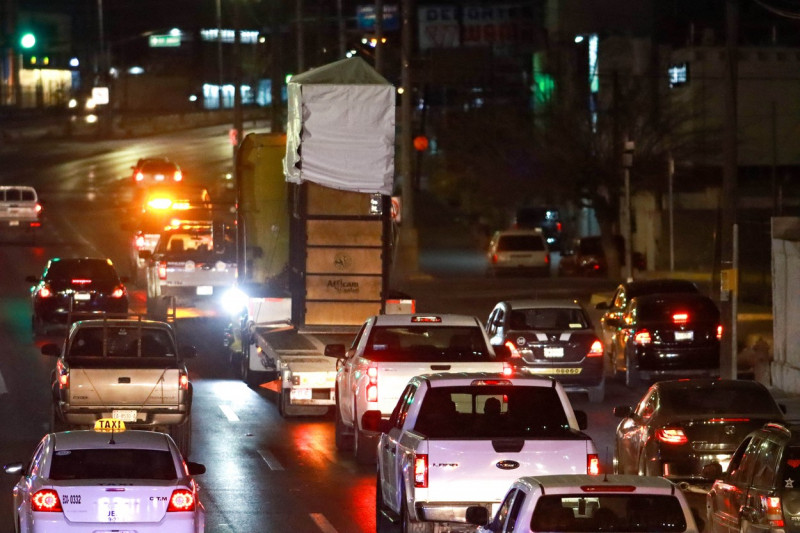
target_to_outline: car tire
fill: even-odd
[[[603,377],[598,385],[591,387],[587,388],[588,398],[591,403],[602,403],[604,399],[605,395],[605,377]]]
[[[374,439],[360,430],[356,425],[354,438],[353,453],[357,463],[364,465],[375,464],[377,457],[377,453],[376,448],[377,444]]]
[[[638,371],[638,368],[634,367],[632,358],[628,355],[626,355],[626,359],[625,372],[624,376],[625,378],[625,385],[629,388],[635,388],[639,386],[641,382]]]
[[[401,529],[402,533],[433,533],[435,524],[431,522],[421,522],[417,521],[411,516],[407,507],[405,494],[403,492],[401,502]]]
[[[335,443],[337,450],[344,451],[351,451],[353,447],[353,435],[349,431],[341,417],[338,401],[335,406]]]

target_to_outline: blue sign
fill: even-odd
[[[362,5],[357,8],[357,25],[360,30],[370,31],[374,31],[375,27],[375,7],[372,3],[371,5]],[[397,4],[384,4],[383,9],[383,22],[382,27],[383,31],[394,31],[399,30],[400,26],[399,10]]]

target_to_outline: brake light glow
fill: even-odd
[[[371,366],[367,368],[366,376],[367,375],[369,381],[366,388],[366,396],[367,402],[378,402],[378,370],[376,366]]]
[[[48,298],[52,296],[53,294],[52,292],[47,285],[43,285],[39,290],[38,295],[41,298]]]
[[[169,505],[166,512],[172,512],[195,511],[195,497],[192,491],[185,489],[175,489],[172,494],[169,501]]]
[[[441,323],[442,320],[440,316],[411,316],[411,323]]]
[[[587,355],[587,357],[599,357],[603,356],[604,351],[603,346],[600,340],[595,340],[592,344],[590,350]]]
[[[498,261],[498,256],[495,252],[493,255],[492,253],[490,260],[492,264],[496,264]]]
[[[145,240],[143,236],[142,235],[138,235],[135,239],[135,245],[137,249],[141,249],[144,245],[145,244]]]
[[[503,366],[502,375],[506,377],[509,377],[513,375],[513,367],[507,363],[503,363]]]
[[[636,487],[631,485],[586,485],[580,487],[583,492],[635,492]]]
[[[64,367],[63,363],[60,358],[56,364],[56,372],[59,388],[63,390],[69,388],[69,375],[68,371]]]
[[[784,527],[784,523],[782,509],[781,498],[776,496],[762,496],[762,503],[766,511],[765,515],[771,527]]]
[[[180,171],[176,171],[174,174],[174,181],[178,182],[182,181],[182,172]]]
[[[414,456],[414,486],[417,488],[427,488],[428,484],[428,454],[419,454]]]
[[[38,214],[41,213],[42,209],[42,205],[37,203],[34,208],[36,213]]]
[[[60,499],[56,491],[51,489],[43,489],[34,493],[31,497],[31,507],[32,511],[41,512],[63,512],[60,502]]]
[[[557,232],[561,232],[562,230],[562,224],[561,222],[557,222],[556,224],[556,228]]]
[[[717,327],[716,334],[716,338],[719,340],[721,340],[723,333],[723,327],[722,325],[718,325]]]
[[[504,385],[511,386],[512,382],[508,380],[492,379],[484,379],[480,380],[473,380],[471,383],[472,386],[491,386]]]
[[[135,181],[140,182],[144,180],[144,174],[140,171],[136,173],[135,177]]]
[[[549,265],[550,263],[550,255],[548,252],[545,256],[545,261],[546,265]]]
[[[634,344],[645,345],[651,343],[652,341],[650,334],[647,330],[640,330],[635,334],[634,339]]]
[[[167,276],[167,267],[166,262],[159,262],[158,267],[158,275],[160,280],[165,280]]]
[[[512,342],[511,341],[507,341],[506,340],[505,345],[509,350],[512,358],[519,358],[522,356],[521,355],[517,349],[516,345]]]
[[[189,379],[187,374],[181,372],[179,376],[179,388],[182,390],[188,390],[189,383]]]
[[[688,439],[682,429],[678,428],[659,428],[656,432],[656,438],[660,441],[667,444],[680,445],[688,443]]]
[[[91,279],[81,278],[74,278],[76,279],[71,279],[71,284],[76,285],[84,285],[93,283]]]
[[[168,209],[172,206],[172,200],[168,198],[153,198],[148,201],[148,205],[151,209],[155,209],[159,210]]]
[[[673,323],[678,324],[685,324],[689,321],[689,317],[688,313],[682,312],[680,313],[674,313],[672,317],[673,321]]]
[[[121,298],[125,295],[126,291],[124,287],[125,286],[118,286],[112,291],[111,296],[113,298]]]
[[[587,454],[587,474],[592,475],[600,475],[600,465],[599,456],[596,454]]]
[[[725,423],[744,422],[748,422],[751,420],[748,418],[713,418],[708,420],[709,423]]]

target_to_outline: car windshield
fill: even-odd
[[[471,439],[516,438],[530,438],[548,436],[562,436],[571,430],[559,396],[553,387],[483,385],[456,387],[437,387],[429,389],[423,401],[414,429],[430,438],[460,438],[467,437]]]
[[[547,329],[558,330],[585,329],[589,327],[587,318],[582,309],[574,308],[533,308],[529,309],[515,309],[511,312],[510,319],[510,328],[514,330],[543,330]]]
[[[83,278],[95,281],[116,281],[118,277],[114,268],[105,260],[59,260],[55,261],[51,261],[45,274],[44,279],[48,281],[64,280],[68,280],[76,278]]]
[[[483,334],[483,330],[476,326],[440,326],[421,325],[417,326],[378,326],[373,329],[368,340],[364,356],[376,361],[396,362],[401,361],[437,362],[464,362],[487,361],[490,355]]]
[[[497,245],[497,251],[501,252],[506,251],[510,252],[517,251],[544,251],[545,247],[544,242],[541,236],[534,234],[529,235],[501,235]]]
[[[736,383],[728,384],[717,383],[712,387],[693,387],[661,388],[660,410],[665,414],[692,415],[733,414],[751,415],[764,414],[782,418],[780,410],[767,390],[757,386],[742,386]]]
[[[96,358],[108,357],[115,358],[135,358],[139,357],[152,358],[176,358],[174,343],[166,330],[154,328],[148,328],[109,326],[107,327],[83,327],[78,330],[71,342],[69,350],[69,357]]]
[[[680,532],[686,531],[687,525],[680,502],[676,497],[667,495],[651,495],[631,493],[621,494],[588,496],[584,493],[542,496],[537,502],[533,512],[530,526],[532,531],[545,532]]]
[[[178,475],[171,453],[167,450],[127,449],[118,449],[88,449],[56,450],[53,455],[48,478],[55,480],[116,479],[159,480],[178,480]]]

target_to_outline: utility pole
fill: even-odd
[[[633,281],[632,242],[632,225],[630,175],[630,171],[633,161],[633,155],[635,146],[634,142],[625,139],[623,149],[622,163],[624,174],[624,218],[623,223],[625,246],[625,274],[628,282]]]
[[[736,221],[736,196],[738,173],[738,159],[737,136],[738,126],[737,111],[738,57],[738,44],[739,0],[726,0],[726,65],[724,97],[725,110],[724,127],[724,164],[721,200],[720,249],[721,256],[719,298],[723,332],[720,362],[720,377],[725,378],[737,378],[737,372],[734,364],[736,347],[733,340],[734,326],[737,317],[733,316],[736,308],[732,301],[736,298],[738,273],[737,266],[734,262],[734,225]]]

